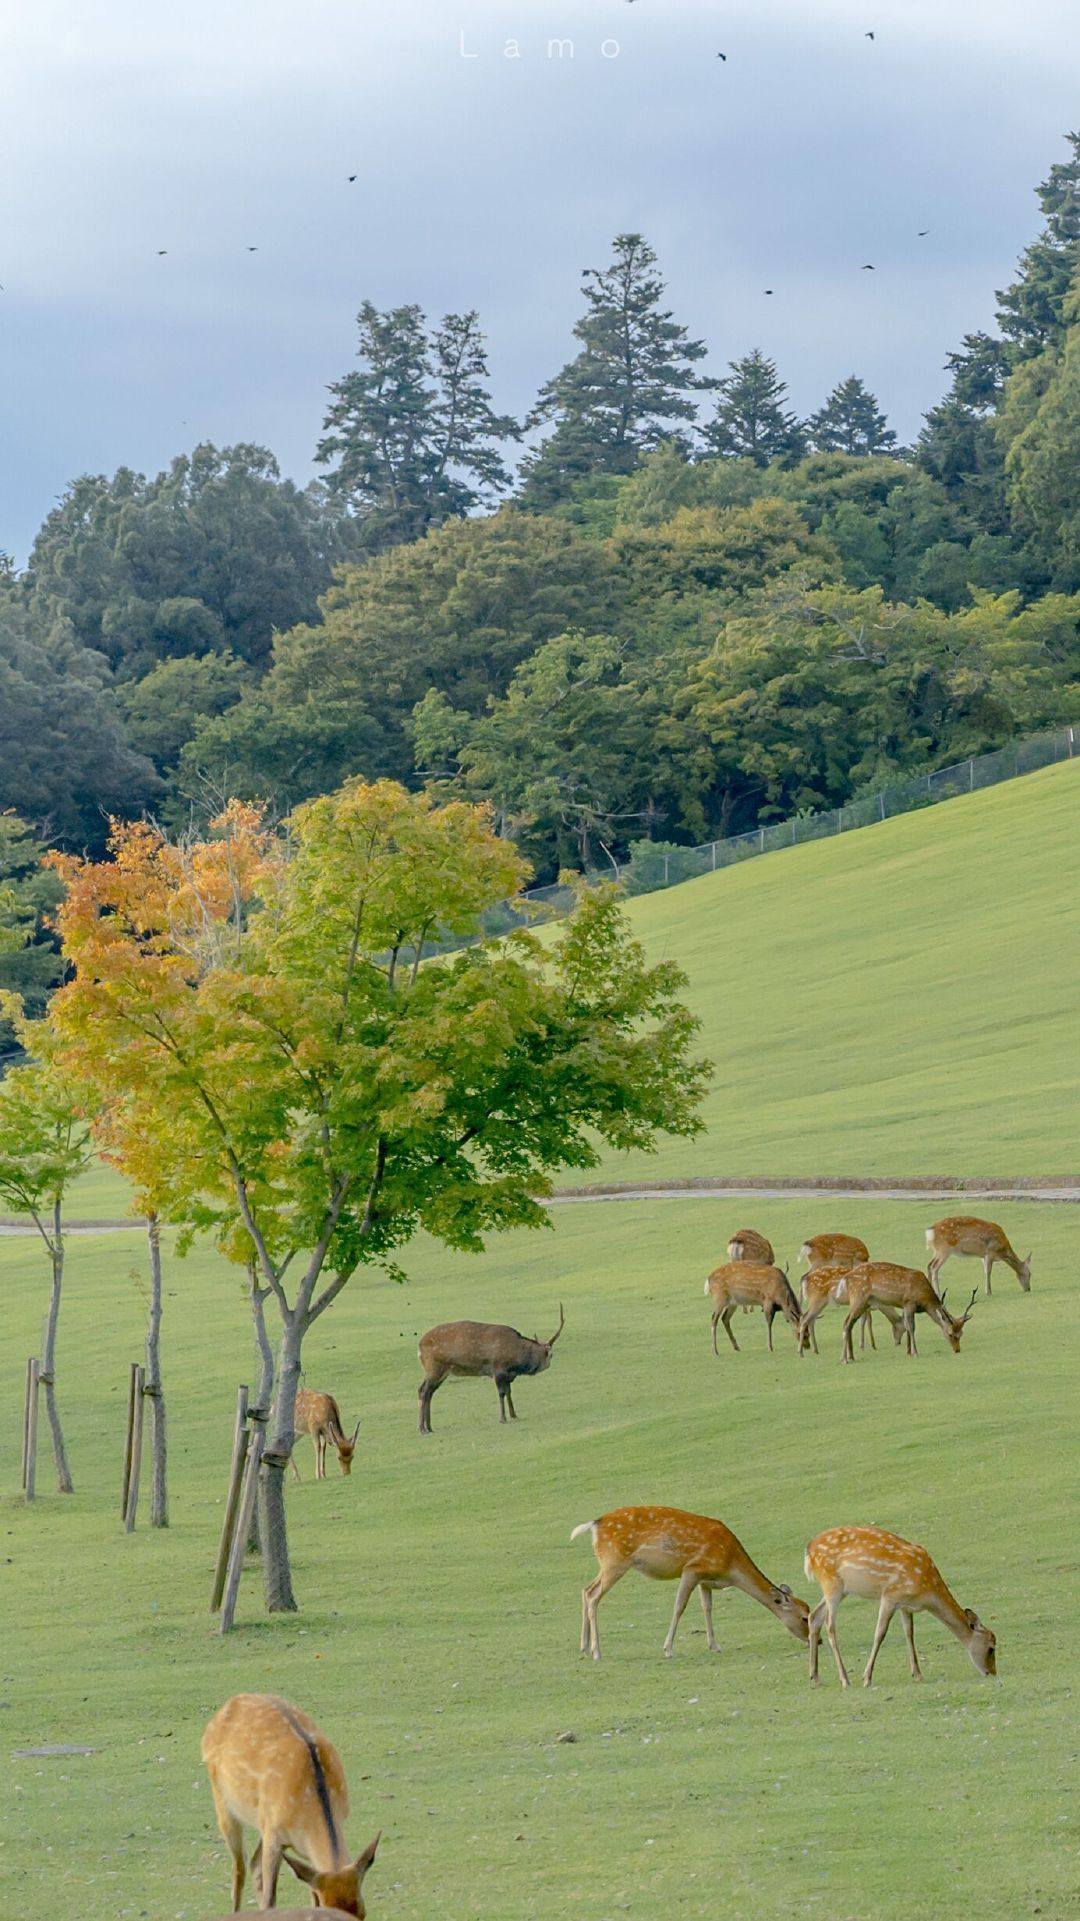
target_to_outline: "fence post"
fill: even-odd
[[[265,1414],[260,1410],[257,1419],[254,1415],[245,1465],[242,1489],[230,1553],[219,1624],[219,1634],[226,1635],[232,1628],[254,1507],[260,1465],[265,1439]]]
[[[665,853],[664,860],[664,881],[665,887],[669,882],[669,855]]]
[[[717,845],[715,841],[711,844],[711,863],[712,871],[716,871],[716,857]]]
[[[886,816],[884,791],[878,793],[879,795],[880,820],[884,821]]]
[[[129,1374],[129,1389],[127,1403],[121,1505],[121,1519],[126,1522],[133,1458],[133,1444],[138,1367],[138,1363],[131,1363]]]
[[[796,817],[793,815],[791,823],[791,844],[796,845]]]
[[[1073,757],[1074,749],[1074,730],[1071,725],[1067,730],[1068,752],[1068,757]]]
[[[247,1416],[248,1412],[248,1386],[240,1385],[237,1391],[237,1401],[227,1497],[213,1583],[210,1609],[212,1613],[218,1610],[223,1596],[248,1444]]]
[[[131,1532],[135,1529],[141,1465],[145,1371],[142,1365],[136,1365],[133,1370],[132,1386],[133,1402],[133,1415],[131,1429],[130,1469],[124,1522],[125,1532]]]
[[[843,809],[842,807],[837,810],[837,833],[840,834],[843,830]]]
[[[969,792],[973,791],[974,783],[974,757],[969,757]]]
[[[35,1496],[37,1432],[38,1416],[38,1384],[39,1364],[36,1357],[32,1357],[27,1361],[26,1395],[24,1414],[23,1489],[26,1503],[32,1502]]]

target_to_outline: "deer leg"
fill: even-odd
[[[768,1350],[771,1354],[774,1350],[773,1346],[772,1323],[776,1311],[771,1303],[766,1305],[764,1313],[767,1331],[767,1340]]]
[[[879,1613],[872,1646],[863,1678],[863,1685],[869,1687],[872,1681],[873,1670],[879,1650],[884,1639],[896,1605],[885,1596],[881,1597]]]
[[[720,1311],[718,1308],[713,1314],[711,1323],[712,1331],[712,1347],[714,1355],[718,1356],[717,1337],[717,1327],[720,1316]]]
[[[689,1569],[684,1569],[679,1582],[671,1623],[663,1647],[665,1658],[672,1655],[674,1638],[678,1624],[692,1593],[699,1582],[700,1577],[696,1571]]]
[[[326,1436],[321,1430],[316,1437],[316,1480],[325,1479]]]
[[[266,1908],[276,1907],[277,1884],[283,1856],[283,1847],[279,1836],[274,1833],[263,1835],[262,1879],[262,1895],[263,1903]]]
[[[993,1263],[993,1255],[988,1252],[984,1257],[985,1292],[987,1296],[991,1296],[991,1274]]]
[[[918,1681],[923,1679],[918,1660],[915,1644],[913,1614],[910,1610],[901,1609],[902,1621],[909,1654],[909,1662],[912,1679]]]
[[[855,1323],[866,1310],[854,1307],[849,1310],[844,1322],[843,1333],[842,1362],[854,1364],[854,1355],[852,1337],[852,1330]]]
[[[864,1351],[867,1334],[869,1335],[871,1349],[876,1352],[876,1343],[873,1330],[873,1312],[868,1312],[863,1321],[860,1345],[860,1350]]]
[[[730,1323],[734,1312],[734,1304],[729,1303],[722,1313],[720,1318],[730,1342],[735,1351],[740,1351],[739,1346],[732,1332]]]
[[[588,1655],[591,1650],[591,1631],[589,1615],[589,1598],[592,1590],[598,1586],[599,1576],[582,1589],[582,1621],[580,1651],[581,1655]]]
[[[819,1684],[818,1666],[821,1632],[825,1615],[825,1604],[824,1600],[811,1611],[808,1619],[809,1635],[809,1677],[812,1683]]]
[[[851,1684],[841,1656],[835,1630],[835,1617],[841,1596],[826,1596],[825,1609],[825,1624],[827,1636],[836,1662],[842,1687],[846,1689]]]
[[[591,1653],[594,1660],[601,1659],[597,1620],[597,1610],[600,1601],[611,1588],[628,1570],[629,1563],[621,1565],[613,1566],[602,1569],[600,1574],[586,1591],[586,1602],[591,1638]]]
[[[511,1381],[506,1375],[497,1375],[495,1381],[499,1398],[500,1424],[506,1424],[506,1403],[510,1396]]]
[[[918,1353],[915,1329],[915,1311],[905,1311],[905,1323],[907,1342],[907,1352],[909,1357],[918,1358]]]
[[[419,1430],[421,1434],[432,1434],[430,1408],[431,1399],[445,1378],[444,1373],[433,1377],[426,1377],[418,1388],[419,1412]]]
[[[720,1652],[715,1637],[713,1625],[712,1604],[713,1596],[711,1588],[703,1583],[699,1588],[705,1623],[708,1651],[714,1652]]]
[[[509,1413],[512,1420],[516,1420],[517,1418],[512,1398],[512,1382],[507,1386],[506,1396],[506,1400]]]
[[[294,1477],[298,1480],[302,1479],[300,1473],[297,1463],[297,1451],[294,1445],[290,1458]]]
[[[234,1910],[239,1910],[245,1882],[245,1868],[242,1826],[219,1795],[216,1785],[211,1782],[218,1826],[232,1857],[232,1898]]]

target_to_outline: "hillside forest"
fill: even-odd
[[[948,356],[946,388],[911,447],[900,446],[875,397],[853,371],[803,420],[791,408],[781,368],[757,351],[708,376],[705,348],[667,307],[661,265],[641,234],[617,235],[608,263],[585,273],[573,342],[524,421],[499,413],[490,389],[486,340],[476,311],[432,321],[415,305],[359,309],[356,363],[330,388],[312,484],[295,485],[261,445],[197,446],[152,478],[129,469],[75,478],[40,527],[24,570],[0,568],[0,983],[39,1003],[56,968],[43,928],[58,884],[37,865],[44,846],[100,854],[111,814],[197,827],[229,796],[264,799],[279,813],[357,773],[491,804],[499,832],[515,841],[538,881],[621,857],[639,840],[689,843],[850,800],[910,770],[945,764],[1080,714],[1080,134],[1071,134],[1037,194],[1042,222],[997,301],[995,331],[968,333]]]

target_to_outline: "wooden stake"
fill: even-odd
[[[27,1362],[24,1468],[23,1486],[26,1503],[32,1502],[35,1497],[36,1459],[38,1412],[38,1386],[39,1364],[36,1358],[32,1357]]]
[[[224,1589],[248,1444],[247,1418],[248,1414],[248,1387],[242,1384],[238,1389],[233,1443],[225,1510],[215,1569],[210,1608],[212,1614],[220,1607]]]
[[[121,1520],[126,1522],[132,1466],[132,1449],[138,1364],[133,1362],[130,1367],[128,1396],[127,1401],[121,1511]]]
[[[218,1631],[223,1635],[232,1629],[256,1495],[260,1465],[265,1439],[264,1417],[251,1426],[240,1501],[233,1536]]]
[[[141,1465],[145,1371],[142,1365],[136,1364],[133,1369],[132,1383],[133,1409],[131,1433],[131,1449],[126,1508],[124,1518],[125,1531],[130,1532],[135,1529]]]

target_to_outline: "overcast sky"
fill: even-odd
[[[4,380],[0,545],[23,558],[37,525],[74,475],[129,464],[151,472],[200,439],[262,441],[292,475],[308,477],[327,384],[350,365],[358,304],[417,301],[434,314],[477,305],[489,336],[496,403],[518,413],[568,353],[582,267],[603,264],[616,231],[642,230],[659,253],[675,314],[709,342],[714,368],[757,345],[776,357],[803,412],[852,370],[869,380],[904,439],[943,388],[942,359],[965,331],[991,322],[993,297],[1038,224],[1034,191],[1080,118],[1080,37],[1075,0],[172,0],[0,0],[0,319]]]

